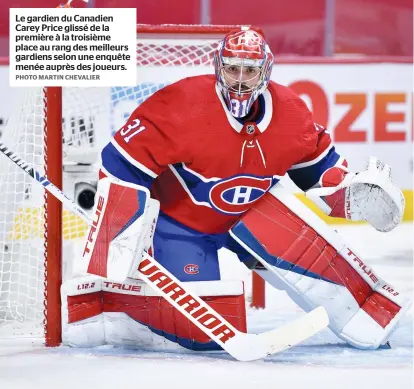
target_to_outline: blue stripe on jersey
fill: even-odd
[[[322,159],[314,164],[304,167],[291,170],[287,171],[289,176],[299,188],[305,191],[309,189],[315,185],[319,180],[322,174],[329,168],[334,166],[340,158],[339,154],[335,150],[333,146],[326,156]]]
[[[129,182],[150,188],[153,182],[153,178],[132,164],[110,143],[102,150],[101,156],[102,158],[102,166],[111,174],[121,180]]]
[[[173,172],[179,179],[181,184],[190,196],[193,202],[197,204],[213,208],[217,211],[224,214],[239,214],[245,212],[253,202],[257,200],[280,180],[274,176],[256,176],[248,174],[241,174],[228,177],[223,179],[213,178],[206,178],[188,168],[182,163],[173,164]]]

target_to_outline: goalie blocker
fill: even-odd
[[[271,189],[249,210],[231,230],[231,235],[261,263],[263,270],[255,271],[273,286],[286,292],[305,312],[322,305],[328,313],[331,330],[340,338],[357,348],[366,349],[375,349],[385,343],[405,312],[411,304],[410,299],[377,275],[347,242],[335,231],[329,228],[324,221],[311,211],[299,200],[280,186]]]

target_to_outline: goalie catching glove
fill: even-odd
[[[391,182],[391,167],[371,156],[365,170],[359,173],[351,173],[343,166],[335,166],[325,171],[319,181],[320,187],[308,190],[306,196],[316,201],[322,210],[329,216],[340,217],[355,221],[367,221],[377,230],[383,232],[389,232],[401,222],[404,211],[405,201],[402,192]],[[316,196],[321,197],[325,203],[316,200]]]

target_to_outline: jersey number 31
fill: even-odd
[[[140,125],[140,120],[138,119],[134,119],[132,124],[130,124],[125,128],[120,129],[120,133],[126,143],[129,143],[132,137],[133,137],[139,133],[146,129],[146,127],[144,126],[139,127]],[[136,130],[131,133],[132,129],[133,131],[135,128]]]

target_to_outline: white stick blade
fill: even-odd
[[[233,345],[233,339],[229,341],[226,345],[230,350],[232,355],[237,359],[241,361],[250,361],[264,358],[271,355],[281,352],[294,346],[308,339],[328,326],[329,320],[326,310],[321,306],[299,318],[283,326],[271,331],[259,334],[245,334],[242,344],[239,337]]]

